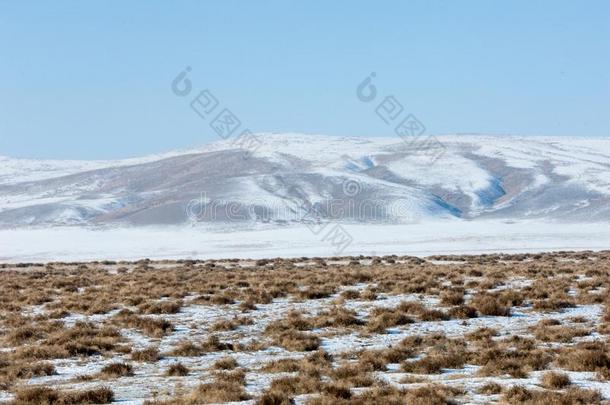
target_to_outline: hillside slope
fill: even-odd
[[[141,158],[115,161],[47,161],[0,158],[0,227],[87,225],[176,225],[197,222],[254,222],[277,223],[331,220],[364,223],[407,223],[429,219],[456,218],[472,219],[489,218],[506,220],[545,219],[572,222],[598,222],[610,219],[610,139],[594,139],[451,135],[438,137],[441,147],[433,157],[423,144],[409,144],[398,138],[341,138],[296,134],[259,134],[256,146],[244,151],[231,141],[221,141],[197,149]]]

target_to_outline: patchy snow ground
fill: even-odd
[[[203,382],[211,381],[211,365],[222,357],[231,356],[247,370],[246,387],[248,393],[255,395],[266,389],[272,380],[284,374],[262,372],[261,368],[265,363],[282,358],[301,358],[306,354],[290,352],[278,347],[271,347],[263,350],[248,352],[217,352],[198,357],[182,357],[166,356],[155,364],[132,362],[128,356],[109,358],[101,356],[79,359],[53,360],[58,375],[30,379],[27,384],[40,384],[69,389],[85,389],[107,385],[115,392],[116,403],[134,405],[154,397],[165,397],[183,393]],[[535,312],[529,307],[514,307],[511,317],[482,317],[464,320],[418,322],[388,329],[386,334],[333,333],[322,339],[321,348],[334,355],[365,349],[380,349],[399,342],[407,336],[424,335],[441,332],[450,337],[459,337],[483,327],[495,328],[499,333],[496,339],[512,335],[530,336],[528,328],[543,319],[556,319],[568,326],[572,317],[584,317],[590,326],[598,323],[604,307],[600,305],[581,305],[558,312],[547,313]],[[179,313],[161,316],[175,324],[175,332],[161,339],[150,338],[130,329],[121,330],[123,335],[137,350],[149,346],[158,346],[161,352],[167,352],[182,340],[199,341],[210,335],[210,326],[216,321],[243,314],[238,303],[223,306],[193,304],[186,304]],[[250,325],[240,326],[236,330],[217,333],[222,340],[246,342],[263,338],[264,329],[271,321],[283,318],[288,311],[296,310],[312,317],[330,306],[339,296],[339,292],[329,297],[315,300],[297,301],[290,298],[275,299],[272,303],[257,305],[257,310],[245,314],[254,322]],[[503,386],[522,385],[529,388],[537,388],[541,372],[532,372],[525,380],[508,377],[480,377],[476,375],[477,366],[466,365],[463,369],[448,370],[436,375],[413,375],[425,378],[425,382],[441,382],[445,385],[462,387],[466,390],[468,403],[485,404],[495,397],[479,395],[476,390],[486,383],[497,382]],[[344,306],[355,311],[362,319],[375,307],[394,307],[403,301],[417,301],[430,308],[438,307],[438,298],[412,294],[380,294],[376,301],[346,300]],[[104,381],[79,382],[76,377],[86,375],[92,375],[100,371],[104,365],[123,360],[134,366],[135,375]],[[605,398],[610,398],[610,384],[596,380],[595,373],[581,372],[568,372],[574,385],[599,390]],[[425,383],[400,384],[400,380],[409,374],[400,371],[399,364],[389,364],[388,371],[375,373],[377,377],[400,387],[416,387]],[[189,377],[168,377],[164,374],[169,365],[180,362],[190,369]],[[114,311],[108,314],[88,316],[71,316],[63,319],[67,324],[86,319],[95,323],[113,315]],[[574,341],[599,339],[600,335],[594,334]],[[10,394],[0,391],[0,402],[11,398]],[[365,289],[369,284],[359,284],[344,289]],[[308,396],[296,397],[296,403],[304,403]],[[528,280],[518,279],[515,284],[526,285]],[[39,312],[42,307],[32,307],[31,312]],[[255,401],[244,401],[244,405]]]

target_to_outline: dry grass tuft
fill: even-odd
[[[440,294],[440,301],[442,305],[450,306],[461,305],[464,303],[464,290],[453,290],[451,291],[446,291]]]
[[[169,356],[188,357],[197,357],[206,353],[220,351],[231,350],[235,349],[233,345],[229,343],[221,342],[216,335],[210,335],[207,340],[200,343],[196,343],[189,340],[181,341],[173,350],[169,352]]]
[[[115,378],[129,376],[134,376],[133,368],[131,365],[123,363],[112,363],[103,367],[99,374],[107,378]]]
[[[266,391],[256,400],[255,405],[293,405],[295,402],[290,396],[285,393],[276,391]]]
[[[269,389],[274,392],[281,392],[287,395],[296,395],[320,392],[322,385],[319,375],[313,374],[300,374],[296,376],[284,377],[279,378],[272,381]]]
[[[128,310],[123,310],[114,317],[116,322],[119,326],[136,329],[149,336],[158,338],[166,335],[173,331],[173,325],[167,320],[163,319],[139,316]]]
[[[403,371],[411,373],[426,374],[436,374],[441,373],[443,369],[447,368],[450,369],[463,367],[464,364],[467,358],[466,353],[462,347],[458,345],[451,345],[449,346],[434,347],[424,358],[413,361],[406,361],[401,364],[401,367]]]
[[[560,353],[558,360],[558,365],[563,368],[572,371],[590,371],[594,372],[602,369],[606,369],[610,368],[610,358],[606,344],[599,342],[585,342],[572,347],[564,348]]]
[[[502,387],[501,385],[497,383],[492,382],[484,385],[478,389],[478,393],[486,395],[496,395],[501,393],[502,391]]]
[[[331,374],[332,379],[337,382],[346,387],[369,387],[375,384],[376,381],[370,372],[364,369],[357,363],[347,363],[340,366],[333,370]]]
[[[562,389],[570,385],[571,381],[568,375],[564,373],[560,373],[551,371],[544,374],[541,379],[541,385],[546,388],[551,389]]]
[[[131,352],[131,360],[139,362],[149,362],[153,363],[158,361],[162,358],[157,347],[149,347],[143,350],[135,351]]]
[[[286,331],[277,336],[276,341],[279,345],[287,350],[300,352],[317,350],[320,345],[320,338],[314,334],[295,331]]]
[[[405,312],[399,308],[394,309],[382,308],[374,308],[369,314],[366,326],[367,331],[374,333],[385,333],[387,328],[409,324],[414,322],[414,320],[408,316],[407,316]]]
[[[473,297],[470,304],[483,316],[510,316],[510,308],[503,304],[499,296],[486,293],[482,293]]]
[[[212,403],[218,403],[244,401],[250,399],[250,397],[245,391],[242,385],[232,382],[222,380],[201,385],[186,398],[185,404]]]
[[[139,312],[143,314],[175,314],[179,312],[183,305],[182,301],[162,301],[158,302],[149,302],[139,305],[138,308]]]
[[[241,370],[231,373],[217,374],[213,382],[202,384],[186,395],[163,401],[146,401],[144,405],[193,405],[245,401],[250,399],[243,386],[245,375]]]
[[[578,388],[568,388],[565,392],[529,390],[522,386],[513,386],[505,392],[504,399],[511,404],[555,405],[567,405],[571,404],[580,405],[586,405],[601,404],[602,399],[601,394],[597,391]]]
[[[233,358],[228,356],[220,359],[215,362],[212,366],[212,368],[220,370],[230,370],[234,369],[239,366],[238,365],[237,361]]]
[[[448,388],[437,385],[429,385],[408,390],[402,390],[392,387],[386,386],[364,391],[356,395],[351,394],[348,398],[344,398],[346,392],[341,390],[337,390],[337,396],[332,392],[315,397],[307,402],[308,405],[345,405],[349,404],[362,405],[400,405],[404,404],[425,405],[448,405],[456,403],[451,398],[456,395],[460,395],[461,391]]]
[[[11,405],[67,405],[90,404],[106,404],[111,403],[114,399],[114,395],[111,389],[103,387],[97,389],[73,391],[61,391],[47,387],[26,387],[18,390],[15,395],[15,399],[11,403]]]
[[[185,366],[181,363],[175,363],[171,365],[170,366],[166,372],[167,377],[168,376],[186,376],[188,375],[190,370]]]

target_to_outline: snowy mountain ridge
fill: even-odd
[[[64,161],[0,158],[0,227],[84,225],[176,225],[197,222],[253,222],[282,223],[329,219],[351,222],[401,223],[442,218],[470,219],[489,218],[506,220],[535,219],[575,222],[596,222],[610,220],[610,139],[453,135],[437,136],[434,144],[413,142],[399,138],[350,138],[297,134],[256,134],[255,139],[246,145],[234,139],[217,142],[194,149],[115,161]]]

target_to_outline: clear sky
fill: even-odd
[[[188,105],[191,97],[207,87],[224,107],[230,108],[246,127],[256,132],[287,131],[341,135],[391,136],[393,130],[375,115],[373,106],[356,98],[356,87],[370,72],[376,72],[375,84],[381,95],[393,95],[425,124],[429,133],[473,133],[610,136],[610,1],[313,1],[220,1],[38,1],[0,0],[0,156],[54,158],[117,158],[191,147],[219,139],[216,133]],[[171,92],[171,81],[188,65],[194,93],[180,98]]]

